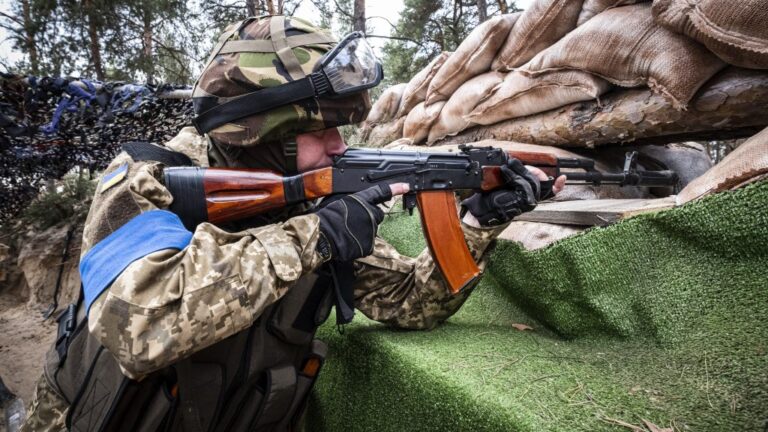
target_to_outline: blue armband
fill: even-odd
[[[87,311],[96,299],[131,263],[151,253],[166,249],[175,249],[180,250],[186,247],[191,241],[192,233],[186,229],[177,215],[165,210],[152,210],[141,214],[135,217],[91,248],[81,260],[79,268],[83,287],[85,304]]]

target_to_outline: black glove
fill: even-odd
[[[500,188],[489,192],[477,193],[460,203],[484,226],[500,225],[527,211],[533,210],[541,196],[541,187],[539,179],[527,170],[523,164],[517,159],[512,159],[505,165],[501,166],[501,171],[505,184]]]
[[[318,249],[322,255],[326,256],[330,251],[330,258],[341,261],[351,261],[369,255],[373,252],[374,242],[378,227],[384,218],[384,213],[377,205],[387,201],[392,198],[391,189],[387,186],[378,185],[353,194],[324,200],[315,212],[320,219],[321,238],[318,242]]]

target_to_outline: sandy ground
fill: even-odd
[[[41,374],[45,354],[55,338],[56,325],[53,317],[47,320],[42,318],[42,311],[30,309],[15,296],[3,294],[0,297],[0,375],[8,388],[25,402],[25,406],[31,400],[37,380]]]

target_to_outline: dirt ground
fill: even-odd
[[[0,375],[8,388],[25,402],[25,406],[31,400],[36,382],[42,372],[45,354],[55,337],[56,326],[54,316],[47,320],[42,317],[42,311],[28,308],[17,296],[8,294],[0,294]]]

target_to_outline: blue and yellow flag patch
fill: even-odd
[[[127,174],[128,170],[128,163],[123,163],[125,164],[120,165],[117,169],[103,177],[100,183],[99,192],[103,192],[115,185],[125,178]]]

